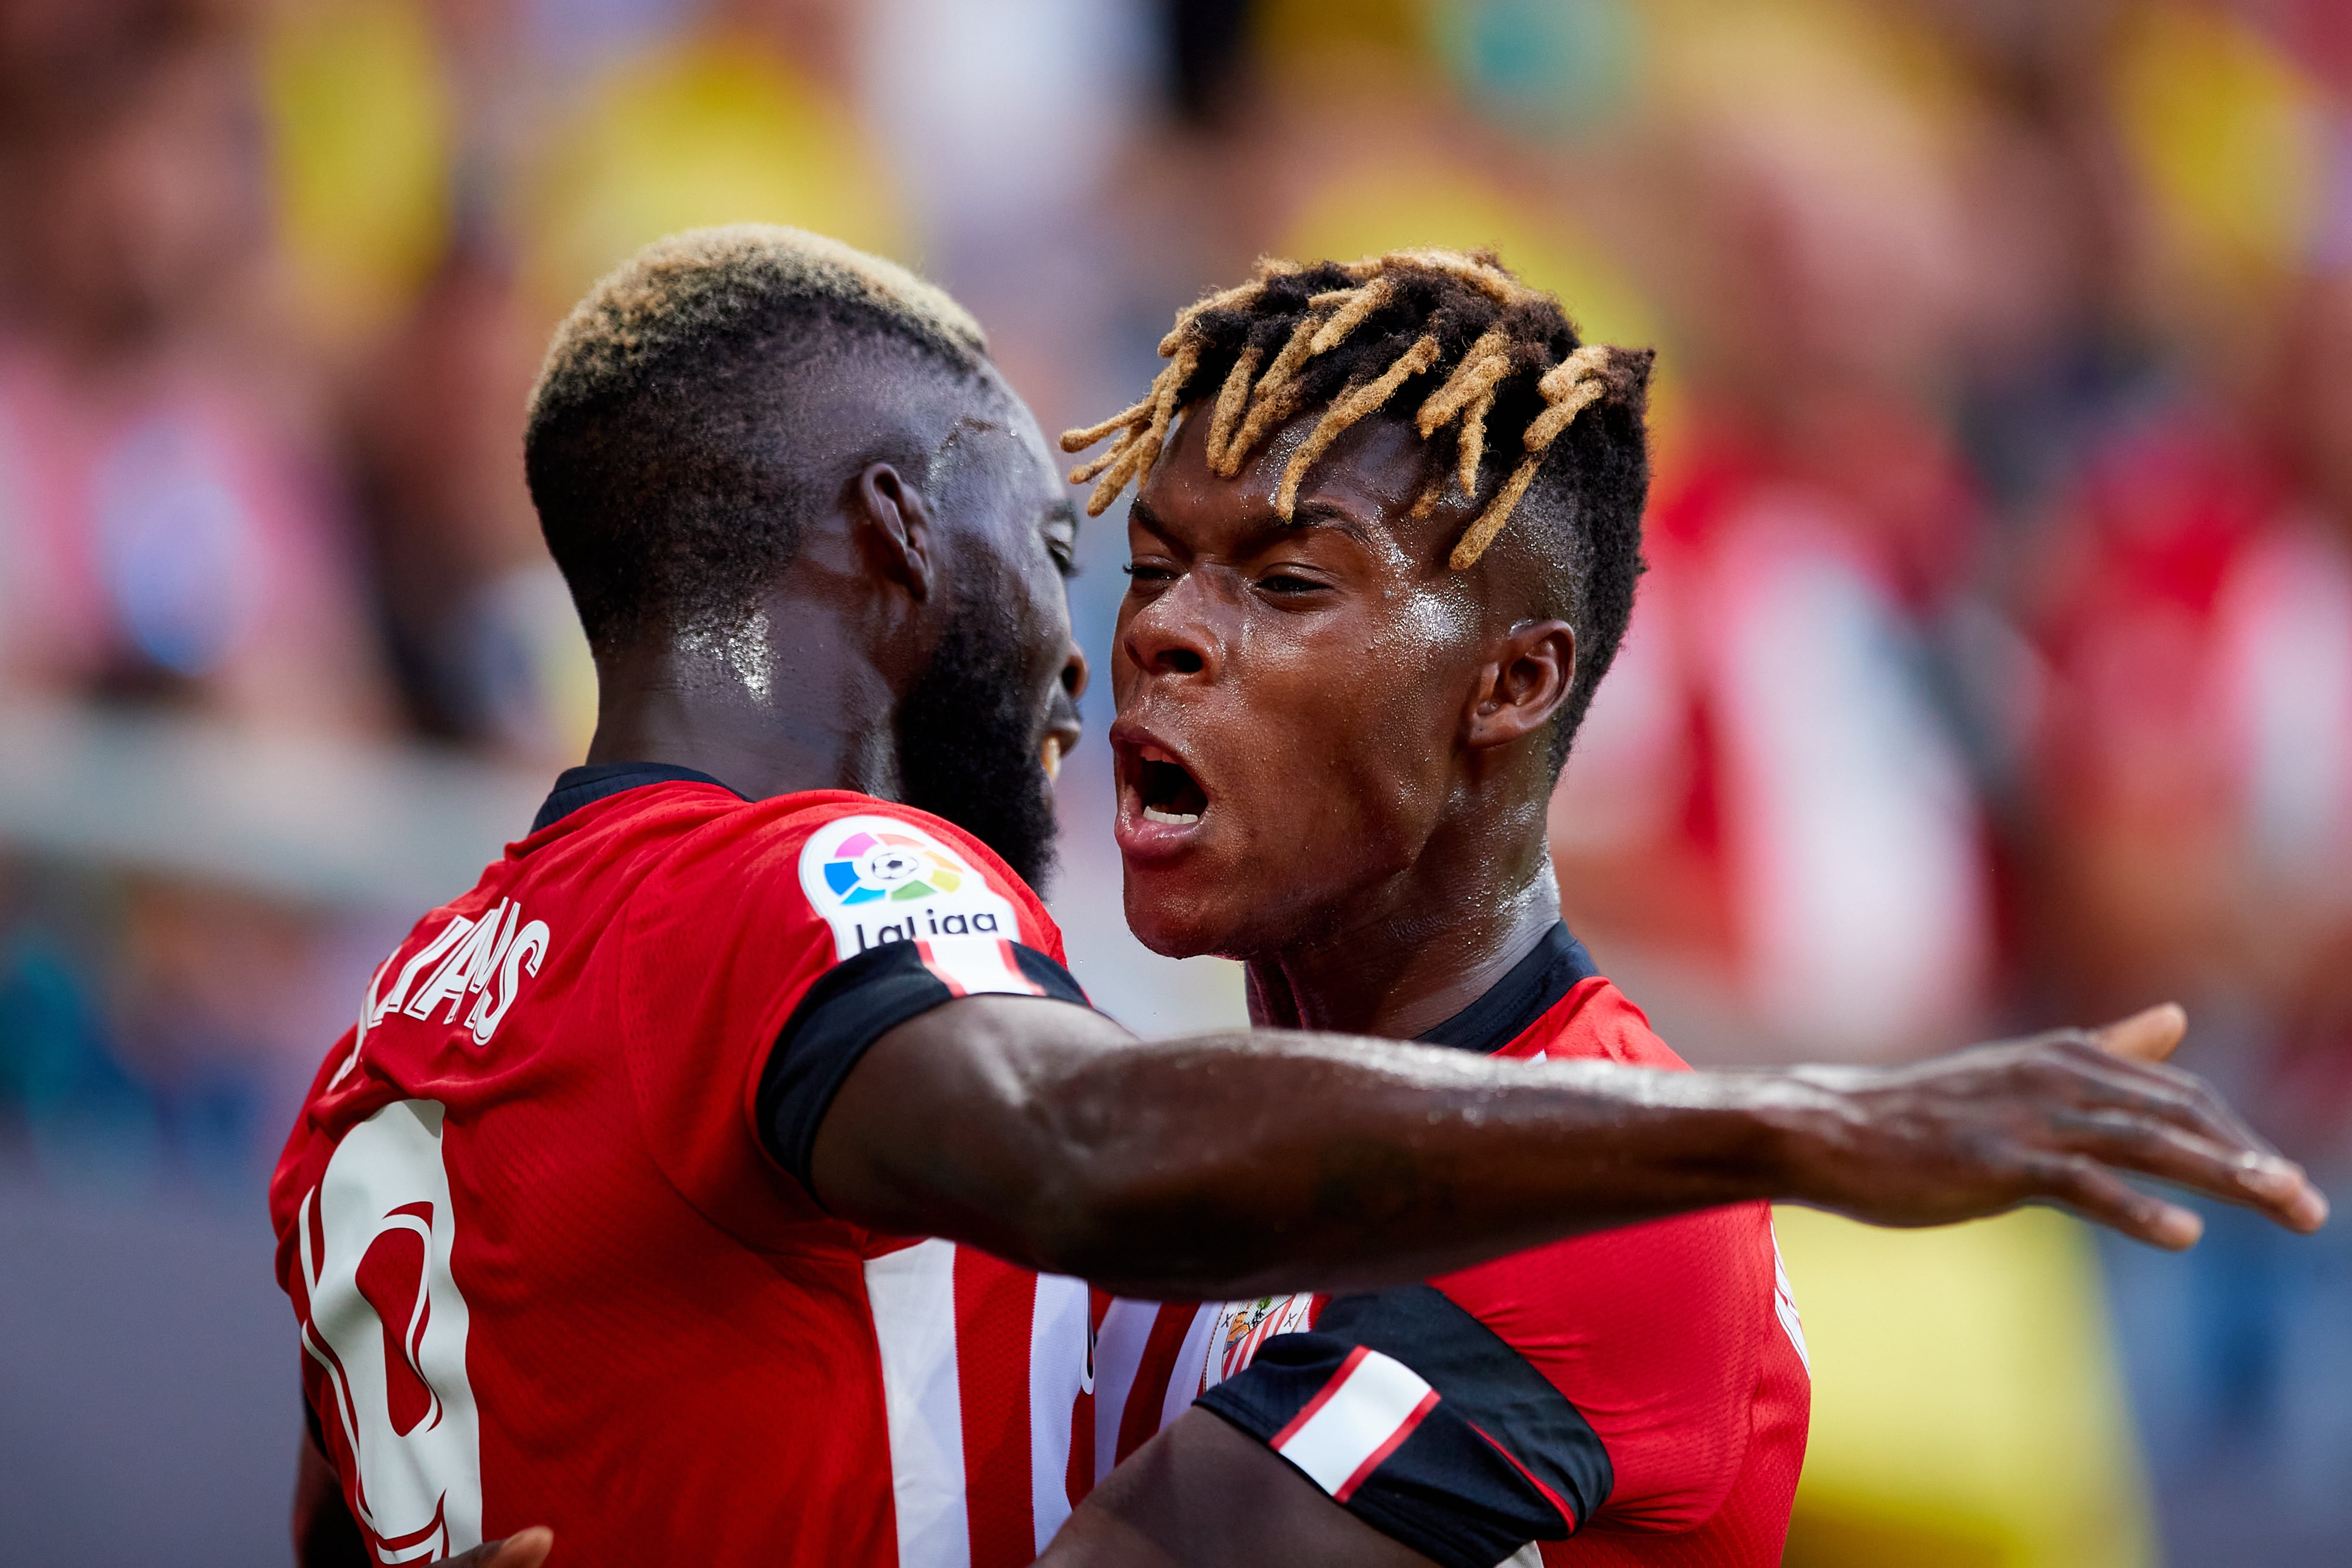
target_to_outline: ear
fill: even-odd
[[[1575,646],[1574,632],[1566,622],[1555,620],[1524,623],[1515,628],[1493,647],[1489,660],[1481,665],[1466,720],[1465,743],[1475,749],[1509,745],[1545,727],[1566,700],[1573,679]]]
[[[935,571],[933,524],[924,497],[889,463],[877,461],[861,470],[851,483],[851,512],[886,575],[902,584],[916,601],[928,601]]]

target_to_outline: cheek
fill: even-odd
[[[1434,709],[1426,673],[1402,662],[1395,647],[1356,635],[1287,650],[1265,649],[1244,675],[1252,707],[1262,718],[1250,728],[1257,742],[1241,760],[1249,799],[1243,823],[1255,873],[1297,881],[1397,870],[1427,837],[1443,800],[1446,775],[1446,727]]]
[[[1131,695],[1135,683],[1136,668],[1127,651],[1127,630],[1131,617],[1129,610],[1123,605],[1115,621],[1110,642],[1108,663],[1108,674],[1115,708],[1123,712]]]
[[[1071,638],[1066,588],[1059,575],[1049,569],[1043,576],[1033,570],[1020,586],[1024,609],[1022,633],[1030,659],[1028,690],[1039,695],[1041,706],[1050,707],[1059,682]]]
[[[1291,649],[1270,650],[1265,685],[1279,691],[1276,710],[1286,716],[1301,762],[1319,774],[1326,795],[1362,815],[1414,813],[1444,786],[1451,752],[1460,653],[1444,607],[1413,600],[1394,607],[1369,624],[1339,627]]]

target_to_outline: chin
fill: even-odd
[[[1190,879],[1164,873],[1142,874],[1129,867],[1124,879],[1124,910],[1130,930],[1147,948],[1164,956],[1181,958],[1225,953],[1243,923],[1231,905],[1229,889],[1223,897],[1206,895],[1202,890],[1184,885]]]

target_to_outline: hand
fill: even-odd
[[[2168,1004],[2095,1031],[2060,1030],[2019,1042],[1983,1046],[1899,1070],[1799,1068],[1791,1076],[1829,1094],[1829,1114],[1821,1125],[1803,1116],[1794,1186],[1816,1205],[1879,1225],[1930,1226],[1995,1213],[2032,1201],[2054,1202],[2153,1245],[2182,1250],[2199,1239],[2203,1222],[2193,1211],[2134,1188],[2117,1172],[2134,1172],[2258,1210],[2289,1229],[2308,1233],[2326,1222],[2328,1205],[2301,1170],[2250,1129],[2205,1082],[2164,1063],[2185,1032],[2186,1016]]]
[[[447,1561],[451,1568],[538,1568],[547,1559],[554,1540],[552,1531],[545,1527],[533,1527],[499,1541],[486,1542]]]

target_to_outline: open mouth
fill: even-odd
[[[1146,746],[1139,752],[1134,779],[1143,820],[1177,826],[1197,823],[1207,808],[1207,796],[1194,778],[1185,768],[1158,747]]]

